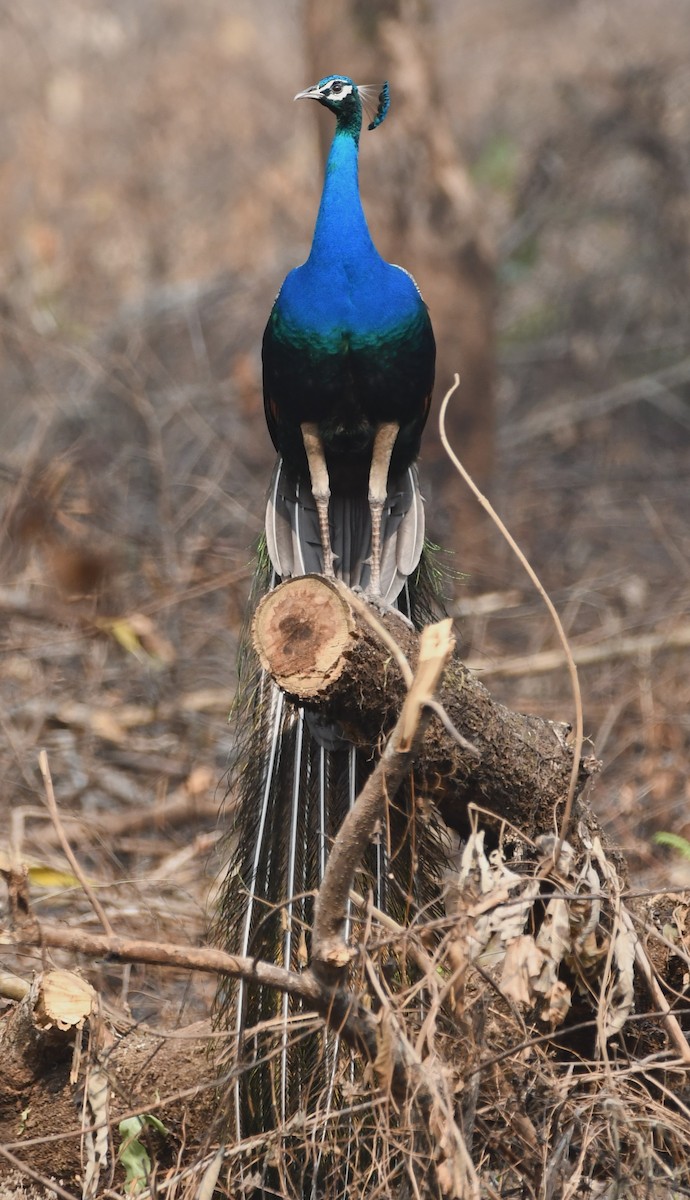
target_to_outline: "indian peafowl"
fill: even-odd
[[[429,617],[429,576],[423,554],[424,518],[415,465],[434,381],[435,343],[427,309],[410,274],[384,261],[371,240],[358,191],[358,148],[366,90],[344,75],[331,75],[294,98],[313,98],[336,115],[336,124],[310,256],[286,277],[273,308],[263,338],[264,395],[267,424],[279,456],[266,508],[266,551],[256,576],[256,596],[286,577],[313,572],[336,576],[401,609],[419,626]],[[372,766],[334,729],[288,702],[248,654],[241,686],[244,729],[237,760],[236,851],[223,890],[218,930],[230,950],[300,967],[308,960],[313,895],[321,880],[330,844]],[[240,985],[224,997],[234,1038],[233,1049],[248,1071],[230,1088],[236,1137],[278,1128],[297,1112],[334,1107],[338,1039],[316,1037],[313,1022],[301,1033],[294,1002]],[[376,904],[400,916],[435,893],[441,862],[434,835],[415,828],[415,806],[408,794],[391,807],[390,825],[365,867]],[[320,1149],[303,1169],[305,1186],[291,1185],[296,1194],[327,1194],[315,1180],[326,1158]],[[389,109],[388,84],[384,84],[370,130],[382,123]]]

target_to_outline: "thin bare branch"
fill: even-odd
[[[79,881],[95,913],[108,936],[113,936],[113,929],[105,912],[71,848],[62,826],[54,792],[53,784],[47,755],[44,749],[39,754],[39,765],[44,783],[46,804],[61,846],[75,875]]]
[[[571,650],[576,666],[581,667],[673,650],[690,648],[690,624],[684,623],[675,628],[633,636],[621,636],[607,639],[592,645],[573,645]],[[468,669],[481,672],[484,677],[527,677],[559,670],[567,665],[567,656],[558,649],[502,659],[494,663],[477,660],[467,660]]]
[[[442,444],[455,467],[497,527],[523,566],[536,589],[544,601],[553,621],[566,658],[571,681],[575,710],[575,731],[572,764],[568,792],[556,843],[553,850],[552,863],[556,865],[568,830],[577,787],[584,735],[582,700],[576,665],[562,624],[554,605],[533,568],[487,498],[476,485],[451,447],[446,434],[445,419],[450,399],[459,386],[459,377],[456,373],[454,383],[444,397],[439,417],[439,427]]]

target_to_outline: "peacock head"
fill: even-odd
[[[293,99],[313,98],[336,114],[338,127],[358,133],[361,127],[363,106],[367,107],[376,91],[369,85],[358,85],[349,77],[342,75],[331,75],[323,79],[313,86],[297,94]],[[385,119],[390,106],[389,85],[385,82],[379,95],[377,111],[367,128],[374,129]]]

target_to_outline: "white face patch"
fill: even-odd
[[[330,100],[338,102],[343,100],[353,92],[353,85],[342,80],[336,79],[330,81],[320,89],[321,95]]]

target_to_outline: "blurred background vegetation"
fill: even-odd
[[[582,669],[586,729],[605,767],[592,800],[642,883],[669,876],[669,852],[650,843],[659,828],[689,836],[690,390],[690,78],[686,0],[388,0],[383,3],[245,0],[24,0],[0,12],[0,387],[2,828],[30,858],[58,862],[42,813],[37,748],[47,748],[60,800],[88,867],[105,884],[128,872],[160,933],[180,917],[202,928],[232,730],[227,726],[237,643],[273,454],[261,413],[260,342],[272,300],[286,272],[308,254],[330,128],[326,114],[291,104],[295,92],[334,70],[374,83],[390,78],[393,106],[384,128],[362,137],[362,191],[374,238],[384,254],[413,271],[431,308],[439,342],[438,399],[459,371],[463,383],[451,420],[452,443],[508,523],[558,604],[575,648],[590,660]],[[566,672],[548,658],[554,634],[522,572],[445,464],[432,429],[421,458],[430,534],[445,545],[462,650],[507,704],[563,720],[573,713]],[[164,837],[149,822],[173,796],[182,802]],[[142,974],[138,985],[155,1005],[155,973]],[[154,877],[169,889],[163,903],[145,891]]]

